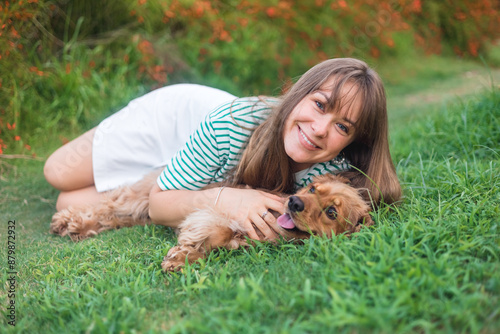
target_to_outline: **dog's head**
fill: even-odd
[[[315,178],[314,182],[299,191],[294,195],[289,198],[286,204],[286,213],[278,218],[278,225],[291,232],[296,231],[308,232],[317,235],[325,235],[330,238],[333,234],[338,235],[347,232],[348,234],[361,230],[361,225],[369,226],[374,224],[369,214],[370,208],[365,202],[356,189],[348,185],[348,180],[342,177],[329,174]]]

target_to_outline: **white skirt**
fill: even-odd
[[[214,88],[193,84],[177,84],[158,89],[131,101],[127,106],[104,120],[97,127],[93,141],[93,151],[92,155],[95,186],[99,192],[113,189],[123,185],[134,183],[153,170],[165,166],[175,154],[187,141],[208,113],[224,103],[230,102],[237,97],[225,92]]]

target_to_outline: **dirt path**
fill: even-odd
[[[457,77],[446,80],[430,87],[429,90],[406,96],[405,100],[408,104],[412,104],[418,102],[434,103],[447,100],[451,98],[461,97],[474,94],[478,94],[487,88],[495,87],[500,89],[500,69],[494,69],[489,73],[485,71],[473,70],[475,71],[468,71]]]
[[[467,71],[459,75],[438,80],[434,83],[430,85],[426,89],[398,96],[393,96],[388,99],[388,104],[390,123],[396,126],[409,121],[414,117],[424,114],[433,110],[435,106],[442,105],[454,101],[480,94],[483,91],[492,87],[496,89],[500,89],[500,69],[493,69],[489,71],[481,69],[482,70],[475,70]]]

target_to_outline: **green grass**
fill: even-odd
[[[16,327],[9,326],[5,315],[9,299],[5,289],[0,290],[1,333],[152,333],[161,332],[184,333],[364,333],[422,332],[427,333],[493,333],[500,328],[500,150],[500,94],[495,87],[484,92],[450,103],[432,101],[421,106],[419,115],[413,115],[410,107],[391,95],[389,103],[401,103],[403,108],[391,111],[408,115],[393,119],[391,137],[392,152],[406,197],[395,210],[382,209],[373,215],[377,225],[349,239],[341,236],[328,240],[314,237],[301,246],[286,244],[275,246],[260,244],[247,250],[221,251],[177,274],[164,275],[159,264],[176,239],[171,230],[158,226],[138,227],[107,232],[95,238],[78,243],[48,234],[49,219],[54,212],[56,193],[42,177],[43,160],[2,160],[0,207],[2,222],[0,232],[2,270],[0,274],[3,284],[8,277],[6,267],[7,221],[16,219]],[[398,92],[402,95],[424,91],[426,86],[452,81],[453,75],[460,72],[457,66],[438,79],[428,73],[407,75],[407,81],[388,85],[388,92],[395,92],[397,84],[407,88]],[[48,133],[33,144],[40,156],[44,156],[58,145],[58,133]],[[116,96],[112,103],[123,100],[122,84],[113,89],[107,83],[103,86]],[[69,104],[62,93],[54,103]]]

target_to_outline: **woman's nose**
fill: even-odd
[[[311,126],[314,135],[321,138],[325,138],[326,137],[328,133],[328,128],[329,124],[330,123],[325,120],[316,120]]]

